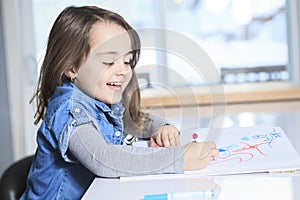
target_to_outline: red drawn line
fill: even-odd
[[[267,144],[271,144],[268,142],[260,143],[253,145],[251,145],[245,142],[240,142],[242,143],[246,145],[246,146],[239,149],[234,150],[231,152],[238,152],[245,151],[253,149],[255,149],[262,155],[266,156],[268,154],[266,154],[259,149],[259,146]]]
[[[238,162],[245,162],[253,159],[254,158],[254,154],[249,152],[245,152],[243,151],[248,151],[254,149],[256,149],[261,155],[266,156],[268,155],[258,148],[260,147],[258,146],[267,145],[274,142],[266,142],[260,143],[253,145],[251,145],[245,142],[241,142],[241,143],[247,145],[243,147],[238,149],[232,150],[232,152],[236,152],[238,153],[233,153],[227,156],[222,155],[216,156],[216,159],[210,164],[215,164],[227,161],[234,160],[238,160]],[[248,158],[244,156],[247,155],[248,157]]]
[[[238,162],[245,162],[253,159],[254,155],[251,153],[233,153],[235,154],[231,154],[227,156],[216,156],[216,160],[211,163],[211,164],[215,164],[224,162],[232,160],[238,160]]]

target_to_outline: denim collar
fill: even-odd
[[[57,89],[55,93],[54,92],[53,98],[54,98],[62,94],[66,94],[70,92],[73,92],[74,98],[76,98],[78,100],[87,102],[91,107],[95,106],[103,112],[113,113],[111,114],[114,116],[118,116],[123,115],[124,109],[124,107],[122,103],[119,103],[110,105],[110,106],[103,102],[93,98],[89,96],[84,93],[76,86],[71,82],[64,82],[63,84],[59,89],[60,92],[59,93]]]

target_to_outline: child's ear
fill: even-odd
[[[69,77],[72,82],[76,79],[77,75],[77,71],[76,71],[75,67],[72,67],[72,68],[64,72],[64,75],[68,77]]]

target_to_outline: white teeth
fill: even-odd
[[[123,84],[120,82],[110,82],[106,84],[109,84],[107,85],[117,86],[121,86]]]

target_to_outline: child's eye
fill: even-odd
[[[123,63],[126,65],[130,65],[131,63],[131,61],[127,61]]]
[[[103,62],[101,63],[108,66],[111,66],[115,63],[113,62]]]

